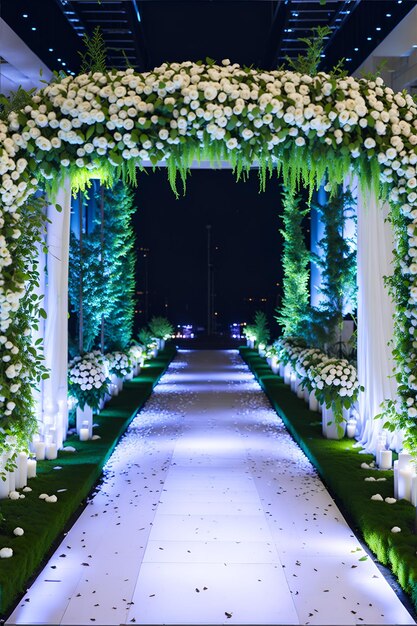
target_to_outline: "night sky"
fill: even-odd
[[[155,172],[141,173],[138,178],[135,223],[138,248],[148,248],[149,316],[165,314],[176,324],[187,323],[205,326],[207,318],[207,225],[211,225],[212,258],[214,278],[214,309],[217,313],[217,330],[221,331],[230,323],[250,320],[257,309],[264,310],[272,320],[282,279],[280,259],[281,253],[281,238],[280,233],[281,192],[279,182],[274,178],[269,181],[265,192],[259,194],[259,183],[256,170],[252,170],[249,180],[236,182],[231,170],[193,170],[188,179],[186,195],[176,199],[168,184],[166,170],[162,169]],[[138,267],[138,291],[144,291],[146,270],[143,255],[139,250]],[[144,310],[144,296],[139,296],[139,310]],[[144,313],[138,318],[144,321]]]

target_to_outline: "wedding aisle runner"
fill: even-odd
[[[107,464],[104,482],[6,624],[116,625],[131,624],[409,624],[415,623],[371,559],[359,560],[365,555],[312,466],[283,427],[251,373],[235,351],[182,351],[171,365],[142,412],[138,415]]]

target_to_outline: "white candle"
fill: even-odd
[[[47,460],[53,460],[57,458],[57,445],[54,441],[50,443],[46,444],[45,452],[45,456]]]
[[[36,459],[32,458],[29,458],[27,462],[27,477],[28,479],[37,477],[36,476],[36,468],[37,464]]]
[[[414,475],[410,467],[409,469],[398,470],[398,499],[404,499],[410,501],[411,497],[411,491],[412,479]]]
[[[347,424],[346,431],[346,433],[348,438],[352,438],[355,436],[356,430],[356,422],[349,421]]]
[[[80,429],[79,436],[80,441],[88,441],[89,437],[89,428],[87,427],[83,427]]]
[[[43,441],[37,441],[39,442],[35,442],[34,447],[35,454],[37,460],[44,460],[45,458],[45,442]]]
[[[16,489],[21,489],[27,485],[27,466],[28,458],[25,452],[20,452],[17,457],[16,462],[17,466],[16,473]]]
[[[9,479],[7,471],[6,473],[6,479],[4,480],[3,481],[0,477],[0,499],[2,499],[7,498],[10,490],[9,487]],[[1,469],[4,470],[4,468]]]
[[[379,465],[380,469],[385,470],[390,470],[392,467],[392,451],[390,450],[381,450],[380,453],[380,460]]]
[[[407,453],[403,452],[400,452],[398,456],[398,469],[401,470],[405,469],[410,466],[411,459],[411,455]]]
[[[417,475],[413,475],[412,479],[411,488],[411,502],[413,506],[417,506]]]
[[[394,476],[394,498],[398,499],[398,460],[395,460],[393,464]]]
[[[54,437],[53,438],[53,434],[49,434],[44,437],[45,442],[45,446],[46,446],[50,445],[53,441]],[[50,431],[49,431],[50,433],[52,432]]]

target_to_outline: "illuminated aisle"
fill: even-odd
[[[6,624],[270,624],[410,624],[415,623],[371,560],[360,560],[364,553],[309,462],[286,432],[236,351],[186,351],[179,354],[107,464],[105,481]]]

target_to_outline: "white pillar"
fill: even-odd
[[[47,209],[47,215],[50,221],[47,226],[47,245],[48,249],[44,307],[47,314],[44,339],[45,364],[50,372],[50,376],[43,384],[43,424],[49,423],[55,429],[58,447],[62,446],[62,438],[65,434],[68,421],[67,396],[68,327],[68,275],[69,253],[69,233],[71,201],[71,193],[70,184],[67,180],[59,191],[55,200]],[[62,207],[61,213],[56,208],[56,203]]]
[[[358,255],[357,259],[358,271],[358,374],[360,383],[365,387],[365,392],[359,395],[359,410],[362,420],[362,429],[360,442],[368,452],[375,453],[378,435],[383,428],[384,419],[374,420],[374,416],[380,413],[380,405],[383,400],[394,398],[396,393],[396,382],[392,377],[394,366],[391,349],[387,344],[393,337],[393,323],[394,305],[384,285],[383,276],[392,274],[392,265],[394,242],[392,227],[385,219],[389,212],[388,204],[381,206],[371,193],[364,195],[358,190]],[[393,435],[387,433],[390,443]]]

